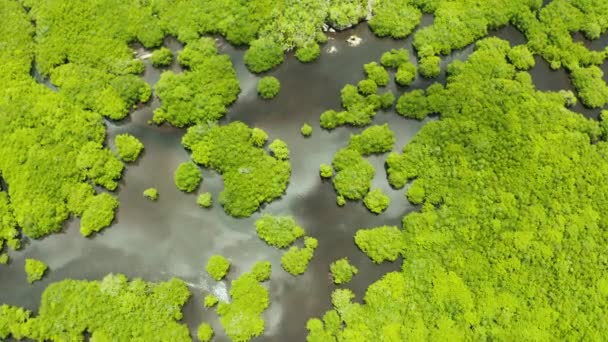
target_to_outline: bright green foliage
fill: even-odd
[[[420,89],[416,89],[405,93],[398,99],[396,107],[397,113],[407,118],[412,118],[416,119],[421,120],[428,116],[431,112],[427,97],[425,95],[425,91]]]
[[[80,341],[84,339],[83,333],[87,332],[91,334],[91,341],[107,341],[111,340],[124,341],[130,340],[153,341],[190,341],[188,327],[177,322],[182,318],[181,309],[191,294],[184,282],[174,278],[169,281],[156,284],[137,279],[130,282],[124,275],[114,275],[110,274],[100,281],[63,280],[47,287],[43,294],[38,316],[32,318],[29,311],[3,305],[0,309],[0,338],[11,334],[18,339],[25,338],[41,341],[49,340],[72,341]]]
[[[214,332],[210,324],[203,322],[198,326],[197,333],[197,337],[199,341],[204,342],[209,342],[213,338]]]
[[[284,58],[284,52],[280,45],[266,38],[264,39],[259,39],[252,42],[250,47],[244,55],[244,61],[249,70],[255,73],[260,73],[269,70],[283,62]]]
[[[332,169],[331,165],[325,164],[321,164],[320,167],[320,176],[323,178],[331,178],[333,175],[333,167]]]
[[[124,161],[129,162],[136,161],[144,147],[140,140],[133,136],[129,134],[120,134],[116,136],[115,141],[117,152],[120,158]]]
[[[381,64],[387,68],[391,68],[395,69],[406,63],[410,62],[409,55],[409,50],[405,49],[393,49],[386,52],[381,56]]]
[[[573,68],[571,75],[572,81],[577,90],[582,103],[591,108],[599,108],[608,102],[608,87],[602,78],[604,74],[600,68],[596,66],[589,66],[591,67]]]
[[[36,65],[41,74],[45,76],[50,75],[52,83],[58,86],[63,95],[83,108],[90,109],[112,119],[122,119],[128,114],[128,110],[138,102],[146,102],[150,95],[150,86],[140,78],[134,75],[142,72],[144,67],[142,61],[133,59],[132,51],[127,44],[138,39],[144,46],[151,47],[160,43],[164,35],[148,6],[140,3],[114,0],[98,0],[94,3],[86,2],[70,2],[24,1],[24,5],[30,8],[31,20],[36,22]],[[123,25],[127,22],[140,24],[136,25]]]
[[[343,258],[338,260],[337,260],[330,265],[330,269],[333,279],[334,283],[338,285],[347,283],[351,280],[354,275],[358,273],[358,269],[354,266],[349,263],[348,258]]]
[[[317,59],[320,55],[321,50],[319,45],[315,41],[302,47],[299,47],[296,51],[295,56],[300,62],[307,63],[311,62]]]
[[[5,243],[11,247],[20,247],[19,233],[16,228],[16,222],[12,211],[10,205],[8,196],[6,192],[0,191],[0,253],[3,248]],[[4,254],[3,255],[8,263],[8,255]]]
[[[272,153],[275,158],[281,161],[285,161],[289,159],[289,150],[287,145],[284,141],[279,139],[275,139],[270,143],[268,147],[269,149]]]
[[[387,86],[389,79],[389,75],[385,68],[375,62],[372,62],[364,65],[365,74],[367,75],[367,78],[375,82],[379,86]]]
[[[363,156],[375,153],[384,153],[392,150],[395,142],[395,136],[387,124],[369,127],[360,134],[351,136],[348,148],[341,148],[336,154],[332,162],[333,168],[336,172],[333,182],[335,190],[338,195],[337,202],[339,206],[345,205],[345,199],[356,200],[362,200],[368,192],[375,173],[374,169],[370,162],[363,158]],[[328,168],[327,173],[331,176]]]
[[[168,122],[177,127],[182,127],[193,124],[219,120],[225,114],[227,106],[235,101],[239,92],[240,88],[236,74],[229,56],[225,55],[219,55],[213,39],[204,37],[186,45],[178,57],[179,62],[190,70],[177,74],[171,71],[164,72],[156,85],[156,92],[161,102],[161,106],[154,111],[153,121],[157,124]]]
[[[365,96],[361,94],[356,86],[349,84],[342,89],[341,96],[342,104],[346,111],[338,112],[331,110],[326,111],[320,115],[320,126],[326,129],[332,129],[338,126],[347,124],[355,126],[363,126],[368,125],[376,114],[377,110],[383,107],[386,108],[387,99],[384,99],[376,94]]]
[[[365,96],[368,96],[372,94],[376,94],[378,86],[377,85],[374,81],[367,79],[360,81],[357,86],[359,93]]]
[[[304,248],[293,246],[287,251],[283,255],[281,258],[281,264],[284,269],[289,273],[295,276],[302,274],[306,271],[309,263],[313,257],[316,248],[318,243],[316,239],[311,237],[305,237],[305,244]]]
[[[233,122],[224,126],[209,125],[203,124],[191,127],[183,138],[182,142],[184,146],[192,151],[192,157],[195,162],[204,166],[212,168],[222,174],[224,181],[224,189],[220,194],[220,202],[228,214],[238,217],[250,216],[262,203],[269,202],[282,195],[285,190],[290,177],[291,170],[289,161],[271,157],[260,145],[260,141],[265,141],[267,135],[261,130],[251,129],[241,122]],[[276,142],[274,147],[279,148]]]
[[[153,66],[158,68],[161,67],[165,67],[171,65],[173,61],[173,54],[171,50],[165,47],[161,47],[160,49],[155,50],[152,54],[150,58],[150,60]]]
[[[410,188],[424,189],[421,210],[408,214],[403,221],[403,230],[384,226],[385,231],[359,231],[354,239],[358,246],[377,261],[405,256],[401,272],[390,273],[368,288],[363,304],[350,303],[350,297],[335,298],[334,305],[344,327],[333,333],[317,323],[312,325],[317,336],[321,330],[337,340],[403,340],[606,340],[605,303],[607,283],[603,258],[606,242],[605,228],[607,188],[603,181],[608,172],[607,143],[601,139],[600,123],[568,110],[563,93],[535,91],[529,75],[518,71],[508,60],[509,44],[494,37],[478,42],[476,50],[466,62],[457,62],[448,79],[446,87],[427,89],[428,106],[440,115],[440,120],[427,123],[404,149],[403,153],[387,160],[389,179],[398,188],[414,180]]]
[[[209,192],[204,192],[199,195],[197,199],[197,204],[202,207],[204,208],[208,208],[212,206],[212,194]]]
[[[275,97],[279,93],[280,89],[280,81],[275,77],[271,76],[267,76],[260,79],[257,86],[257,90],[259,95],[264,99],[271,99]]]
[[[369,25],[373,32],[380,37],[389,36],[396,38],[404,38],[410,34],[419,23],[421,18],[421,14],[420,10],[412,5],[413,0],[380,0],[374,2],[373,12],[373,16],[369,21]]]
[[[382,125],[375,125],[367,128],[359,134],[351,135],[349,142],[348,148],[352,149],[358,152],[362,155],[368,155],[376,153],[382,153],[389,152],[393,149],[395,142],[395,134],[386,123]]]
[[[256,221],[255,225],[258,236],[268,244],[280,248],[285,248],[289,246],[297,239],[305,235],[304,229],[298,225],[293,217],[289,216],[274,216],[267,214],[265,214]]]
[[[12,335],[16,339],[23,339],[25,331],[25,323],[31,316],[30,312],[21,308],[4,305],[0,305],[0,338],[5,339]]]
[[[254,265],[251,272],[256,280],[259,282],[263,282],[269,280],[271,275],[272,270],[271,263],[266,261],[260,261],[255,264]]]
[[[605,19],[608,15],[608,3],[584,0],[555,0],[536,11],[518,13],[515,22],[517,26],[528,38],[528,46],[531,51],[542,56],[555,70],[562,66],[572,73],[572,81],[584,105],[595,108],[600,107],[608,102],[606,83],[598,75],[601,71],[594,66],[600,66],[608,56],[607,51],[594,51],[587,48],[583,42],[575,42],[572,37],[572,33],[581,32],[589,39],[597,39],[600,35],[608,30],[608,23]]]
[[[403,233],[398,227],[392,226],[383,226],[374,228],[358,230],[355,236],[355,244],[375,263],[381,263],[385,261],[394,261],[402,254],[403,254],[406,248],[405,238]]]
[[[416,68],[410,61],[399,66],[395,75],[395,79],[396,83],[402,86],[407,86],[411,84],[414,80],[416,75]]]
[[[379,97],[380,101],[380,105],[382,109],[386,110],[391,109],[395,100],[395,97],[393,93],[389,91],[382,93]]]
[[[441,59],[437,56],[428,56],[420,59],[419,64],[419,71],[422,76],[426,78],[432,78],[436,77],[440,74],[441,70],[440,65]]]
[[[25,271],[27,275],[27,280],[30,284],[43,278],[44,275],[48,268],[48,266],[43,262],[35,259],[27,258],[25,261]]]
[[[507,55],[510,62],[518,69],[523,70],[527,70],[535,66],[535,62],[534,57],[526,45],[520,45],[512,48]]]
[[[268,137],[267,133],[263,130],[256,127],[255,127],[251,129],[251,135],[250,140],[253,144],[254,146],[259,147],[263,147],[266,142],[267,142],[268,138]]]
[[[344,196],[340,195],[338,195],[336,199],[336,204],[340,207],[344,206],[346,204],[346,200]]]
[[[159,193],[158,195],[158,190],[155,188],[149,188],[145,190],[144,189],[143,196],[153,201],[155,201],[158,199]]]
[[[207,273],[213,277],[214,279],[218,281],[224,278],[230,267],[230,262],[224,257],[220,255],[212,255],[208,261],[206,268]]]
[[[109,190],[115,190],[118,185],[118,181],[122,175],[124,166],[111,151],[103,147],[100,143],[89,142],[83,146],[79,152],[76,159],[76,166],[86,173],[87,176],[92,180],[94,184],[102,186]]]
[[[238,342],[243,342],[248,341],[254,337],[262,335],[264,331],[264,321],[261,315],[269,304],[269,290],[262,286],[254,273],[244,273],[240,277],[233,281],[229,293],[231,297],[231,303],[220,302],[217,308],[217,312],[220,317],[220,321],[228,337],[232,340]]]
[[[390,198],[382,192],[382,190],[378,188],[370,190],[364,198],[364,203],[367,208],[372,212],[378,214],[382,213],[390,204]]]
[[[0,254],[0,264],[4,265],[8,264],[9,260],[9,255],[5,252]]]
[[[350,27],[356,24],[367,16],[367,12],[368,0],[332,0],[329,5],[328,12],[328,24],[335,29],[340,31]]]
[[[370,187],[375,171],[370,162],[365,159],[358,151],[347,148],[343,148],[337,152],[332,163],[336,174],[333,180],[334,187],[338,195],[351,200],[360,200],[366,195]],[[338,198],[338,204],[341,202]]]
[[[209,294],[204,297],[204,307],[209,308],[210,308],[216,305],[219,301],[219,300],[216,296]]]
[[[201,171],[197,165],[190,161],[188,162],[184,162],[179,165],[174,174],[174,180],[176,185],[179,190],[186,192],[191,192],[197,189],[199,185],[202,180],[202,176]]]
[[[105,192],[88,198],[84,204],[86,208],[82,213],[80,231],[83,236],[88,236],[94,232],[98,232],[104,228],[110,226],[114,219],[115,211],[119,204],[118,199],[111,195]]]
[[[313,130],[312,126],[307,123],[304,123],[301,128],[300,130],[302,135],[305,137],[308,137],[312,135]]]
[[[603,110],[600,114],[600,121],[599,123],[601,131],[602,136],[604,140],[608,140],[608,110]],[[1,209],[1,205],[0,203],[0,207]]]

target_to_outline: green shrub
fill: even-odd
[[[390,198],[382,192],[382,190],[378,188],[370,190],[364,198],[364,203],[367,208],[372,212],[378,214],[382,213],[390,204]]]
[[[255,225],[258,236],[268,244],[280,248],[285,248],[289,246],[297,239],[305,235],[304,229],[297,224],[293,217],[289,216],[274,216],[267,214],[265,214],[256,221]]]
[[[295,56],[300,62],[307,63],[311,62],[317,59],[320,55],[321,50],[319,45],[315,41],[302,47],[298,47],[296,50]]]
[[[395,82],[401,86],[408,86],[414,81],[416,74],[416,67],[412,63],[408,62],[399,66],[395,75]]]
[[[386,52],[381,56],[381,63],[384,67],[391,68],[395,69],[406,63],[410,62],[409,55],[409,51],[406,49],[393,49]]]
[[[161,67],[165,67],[171,65],[173,61],[173,55],[172,51],[165,47],[161,47],[160,49],[155,50],[152,54],[150,59],[153,66],[158,68]]]
[[[283,50],[280,46],[269,39],[264,38],[262,39],[258,39],[252,42],[249,49],[246,52],[244,56],[244,61],[249,70],[255,73],[260,73],[269,70],[283,62],[284,58],[284,54]]]
[[[158,195],[158,190],[155,188],[148,188],[143,192],[143,196],[153,201],[155,201],[158,199],[159,193]]]
[[[204,208],[208,208],[212,206],[212,195],[210,192],[206,192],[200,194],[197,199],[197,204],[202,207]]]
[[[381,263],[384,261],[394,261],[402,254],[405,249],[405,240],[403,232],[399,228],[392,226],[384,226],[374,228],[358,230],[355,236],[355,244],[375,263]]]
[[[174,180],[177,188],[182,191],[187,192],[192,192],[198,188],[200,183],[202,180],[202,175],[200,170],[198,166],[190,161],[188,162],[184,162],[179,165],[174,174]]]
[[[261,261],[254,264],[254,265],[251,272],[256,280],[259,282],[263,282],[269,280],[271,275],[272,269],[270,262],[265,261]]]
[[[198,326],[197,331],[197,338],[202,342],[209,342],[213,338],[214,332],[210,324],[203,322]]]
[[[230,267],[230,262],[224,257],[220,255],[212,255],[208,261],[206,268],[207,273],[213,277],[214,279],[218,281],[224,278]]]
[[[41,261],[35,259],[27,258],[25,261],[25,271],[27,275],[27,280],[30,284],[41,279],[44,275],[48,268],[46,264]]]
[[[258,93],[262,98],[267,99],[271,99],[275,97],[279,93],[280,89],[280,81],[275,77],[271,76],[267,76],[260,79],[258,83],[257,89]]]
[[[289,250],[285,252],[281,258],[281,264],[284,269],[289,273],[295,276],[302,274],[306,271],[307,267],[313,256],[315,250],[317,246],[317,240],[313,238],[309,237],[305,237],[305,247],[303,248],[295,246],[292,246]]]
[[[332,169],[331,165],[325,164],[321,164],[320,167],[320,176],[323,178],[331,178],[333,175],[333,167]]]
[[[301,128],[300,131],[303,136],[307,137],[311,136],[312,132],[313,132],[313,128],[308,123],[304,123]]]
[[[144,146],[139,139],[129,134],[120,134],[116,136],[115,141],[116,146],[118,155],[123,161],[130,162],[136,161],[141,152],[144,148]]]
[[[367,78],[375,82],[379,86],[386,86],[389,81],[389,76],[387,71],[382,66],[375,62],[372,62],[364,65],[365,74],[367,75]]]
[[[422,76],[426,78],[433,78],[438,77],[441,71],[440,66],[441,59],[437,56],[431,56],[420,59],[419,64],[419,71]]]
[[[363,95],[367,95],[376,94],[377,90],[377,84],[372,80],[367,79],[360,81],[358,84],[358,91]]]
[[[353,276],[358,273],[358,269],[354,266],[349,263],[348,258],[343,258],[333,262],[330,266],[330,270],[333,278],[334,283],[338,285],[343,284],[349,283]]]
[[[205,308],[210,308],[216,305],[219,301],[219,300],[216,296],[209,294],[204,297],[204,302],[203,304]]]

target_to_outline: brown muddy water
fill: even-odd
[[[339,128],[331,132],[320,129],[318,121],[321,111],[340,108],[339,92],[346,83],[355,83],[364,77],[362,65],[371,61],[378,61],[383,52],[392,48],[409,48],[413,59],[415,54],[411,47],[411,37],[400,41],[376,38],[364,23],[353,29],[332,35],[319,60],[310,64],[299,63],[290,53],[282,65],[268,73],[281,81],[281,93],[270,102],[259,99],[256,92],[258,76],[247,71],[243,63],[243,49],[233,47],[219,40],[220,52],[231,55],[242,89],[238,99],[221,123],[238,120],[265,130],[271,139],[280,138],[287,142],[291,152],[292,174],[289,186],[283,197],[265,206],[250,218],[236,219],[226,215],[217,202],[211,209],[202,209],[196,205],[197,193],[210,191],[216,200],[223,187],[221,176],[210,170],[203,170],[204,180],[196,193],[185,194],[176,189],[172,174],[180,162],[188,161],[189,155],[180,142],[185,130],[164,125],[160,127],[148,124],[154,110],[159,104],[157,98],[133,112],[129,118],[119,123],[108,122],[108,143],[112,149],[116,134],[129,133],[141,139],[146,149],[138,162],[127,166],[117,193],[121,204],[114,224],[92,238],[83,238],[78,232],[78,220],[71,220],[63,232],[38,241],[28,241],[22,251],[11,252],[11,265],[0,267],[0,302],[36,310],[43,290],[48,284],[67,278],[98,280],[108,273],[122,273],[131,278],[140,277],[150,281],[163,281],[175,276],[183,279],[191,289],[192,297],[184,308],[184,320],[195,337],[198,324],[203,321],[211,322],[216,332],[215,341],[227,341],[214,310],[203,309],[202,299],[208,292],[226,300],[229,282],[261,260],[271,261],[273,268],[271,280],[266,283],[271,295],[270,307],[264,314],[267,332],[256,341],[304,341],[306,334],[305,325],[308,318],[322,315],[330,306],[330,293],[336,288],[330,280],[329,263],[346,256],[360,271],[347,287],[353,289],[360,301],[367,286],[389,271],[399,270],[400,262],[375,265],[355,247],[353,236],[358,229],[386,225],[400,225],[402,217],[415,208],[408,203],[402,190],[394,190],[388,184],[384,167],[386,154],[368,158],[377,169],[372,187],[379,187],[392,198],[390,207],[381,215],[373,215],[359,202],[351,202],[341,208],[334,203],[336,197],[331,181],[323,181],[317,176],[320,163],[330,163],[335,152],[347,144],[350,134],[361,132],[360,128]],[[281,251],[268,246],[255,235],[254,222],[263,213],[294,216],[309,235],[318,238],[319,246],[307,272],[297,278],[290,275],[280,267]],[[374,124],[388,123],[398,135],[394,151],[399,151],[425,123],[404,119],[391,110],[377,113]],[[569,89],[570,83],[565,71],[551,71],[540,57],[531,73],[541,90]],[[205,273],[204,266],[212,254],[223,254],[233,263],[226,281],[216,282]],[[51,270],[42,281],[28,286],[23,268],[24,258],[37,258],[47,263]],[[519,45],[526,41],[521,34],[510,26],[491,33]],[[470,46],[442,59],[443,68],[454,59],[465,59],[474,49]],[[150,84],[157,83],[162,70],[153,69],[148,62],[144,77]],[[156,203],[146,200],[141,194],[147,187],[156,187],[161,195]],[[418,78],[409,89],[426,87],[436,81],[445,83],[445,71],[438,79],[430,81]],[[307,121],[315,130],[310,138],[301,137],[299,129]],[[358,47],[350,47],[345,41],[353,33],[364,39]],[[599,110],[588,110],[578,106],[577,110],[589,117],[597,117]],[[175,40],[167,39],[166,45],[175,50],[182,48]],[[398,95],[407,89],[390,84],[388,88]],[[425,16],[423,25],[432,24],[432,17]],[[332,47],[338,50],[332,54],[327,51]],[[172,69],[179,72],[179,66],[173,65]]]

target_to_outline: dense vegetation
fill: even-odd
[[[0,306],[0,338],[5,338],[11,335],[18,339],[26,338],[41,341],[49,340],[62,341],[83,341],[85,332],[90,333],[92,341],[129,340],[156,341],[191,341],[189,332],[186,326],[177,322],[182,318],[181,309],[191,294],[184,282],[175,278],[165,282],[155,284],[136,279],[129,282],[126,276],[110,274],[101,281],[66,280],[49,285],[43,293],[37,316],[33,316],[29,311],[5,305]]]
[[[291,167],[289,161],[285,160],[288,155],[287,146],[279,139],[270,144],[269,149],[273,150],[274,157],[267,154],[263,147],[268,137],[264,131],[256,128],[252,129],[240,122],[233,122],[227,125],[219,126],[212,124],[200,124],[189,128],[187,133],[182,140],[183,145],[192,151],[192,157],[193,161],[205,167],[211,168],[222,174],[224,181],[224,189],[220,194],[220,202],[228,214],[238,217],[249,216],[258,209],[261,204],[271,201],[281,196],[285,190],[291,174]]]
[[[248,216],[285,192],[291,173],[287,143],[278,139],[267,145],[268,134],[240,123],[216,126],[241,91],[230,57],[219,54],[214,40],[202,34],[222,34],[230,43],[248,45],[244,63],[255,73],[268,71],[284,61],[284,52],[294,49],[296,58],[305,63],[317,59],[325,38],[323,24],[342,30],[367,18],[375,35],[403,38],[413,32],[423,13],[433,13],[433,23],[413,34],[420,76],[432,78],[441,74],[441,56],[462,48],[509,23],[524,33],[527,43],[513,47],[498,39],[481,40],[467,62],[455,61],[447,67],[447,83],[409,91],[400,96],[395,108],[401,116],[420,120],[437,113],[440,120],[429,122],[400,153],[391,153],[386,162],[388,179],[394,188],[407,188],[406,198],[420,208],[403,218],[403,228],[385,226],[357,231],[354,243],[376,264],[404,257],[401,271],[389,273],[368,288],[363,304],[355,303],[353,291],[341,288],[332,294],[334,309],[308,323],[309,341],[496,340],[607,340],[606,299],[608,292],[606,237],[607,111],[598,124],[566,109],[578,101],[572,92],[538,92],[526,72],[540,55],[554,69],[565,68],[583,105],[598,109],[608,104],[608,90],[601,67],[608,57],[608,46],[595,52],[573,38],[579,31],[588,39],[596,39],[608,30],[608,2],[596,0],[555,0],[545,5],[539,0],[384,0],[142,1],[95,0],[87,1],[0,0],[0,57],[3,66],[0,75],[0,264],[9,262],[4,246],[19,250],[22,237],[39,238],[61,230],[71,216],[80,217],[80,231],[85,237],[112,224],[119,200],[108,192],[118,189],[125,162],[136,161],[143,147],[135,137],[119,135],[116,139],[117,155],[107,149],[104,119],[119,120],[152,96],[151,88],[140,76],[146,67],[140,58],[134,58],[133,42],[154,50],[150,61],[155,68],[172,64],[173,53],[160,45],[168,34],[177,37],[186,47],[176,56],[184,72],[165,71],[154,89],[161,102],[152,122],[190,128],[183,141],[194,162],[222,173],[225,182],[219,201],[230,216]],[[177,322],[189,294],[182,280],[156,284],[109,275],[102,282],[66,280],[46,288],[37,317],[18,307],[0,306],[0,339],[83,340],[88,333],[91,340],[190,341],[189,329]],[[395,98],[391,92],[378,90],[390,83],[388,69],[393,69],[397,85],[410,86],[417,74],[406,49],[389,51],[363,68],[366,79],[345,86],[341,93],[342,111],[327,110],[320,118],[322,128],[371,125],[377,110],[392,108]],[[332,178],[338,206],[361,198],[368,209],[379,214],[390,204],[387,195],[370,187],[375,171],[364,156],[392,151],[396,136],[386,125],[371,127],[350,138],[349,146],[338,151],[331,165],[320,165],[320,177]],[[260,262],[232,283],[230,303],[220,303],[216,310],[230,339],[245,341],[264,332],[262,313],[268,305],[268,290],[259,283],[270,279],[270,262]],[[276,223],[265,218],[257,234],[270,244],[284,249],[305,233],[293,222]],[[317,247],[317,240],[306,236],[303,247],[290,247],[280,260],[284,269],[293,275],[304,273]],[[198,166],[190,161],[179,166],[174,182],[183,191],[195,191],[202,179]],[[335,283],[346,283],[358,271],[343,258],[330,266]],[[223,278],[230,264],[213,256],[208,269],[217,280]],[[27,258],[28,282],[41,278],[47,265]],[[212,339],[213,329],[203,322],[196,333],[201,341]],[[211,193],[201,193],[196,203],[207,208],[212,203]],[[143,195],[155,201],[159,193],[151,187]],[[205,297],[205,306],[213,307],[217,298]],[[263,93],[277,94],[277,82]],[[300,133],[309,136],[313,128],[304,125]]]
[[[83,38],[82,25],[77,24],[61,26],[73,28],[71,32],[61,32],[60,26],[49,25],[50,11],[57,10],[58,3],[30,2],[33,7],[29,15],[34,16],[42,27],[54,27],[43,33],[37,31],[37,45],[33,41],[34,29],[23,8],[15,1],[1,0],[3,23],[0,27],[0,55],[3,65],[0,81],[2,85],[0,100],[0,136],[3,142],[0,148],[0,173],[5,183],[9,185],[5,192],[0,192],[0,211],[2,218],[0,239],[14,249],[19,247],[16,228],[20,227],[23,234],[31,238],[39,238],[61,230],[64,222],[72,215],[81,216],[84,234],[101,229],[112,221],[115,207],[108,198],[97,195],[90,182],[114,190],[121,175],[123,166],[113,153],[104,147],[105,133],[102,116],[117,117],[123,116],[133,103],[126,103],[121,96],[131,99],[131,94],[117,92],[110,83],[122,89],[138,88],[139,81],[131,83],[127,64],[131,61],[131,53],[123,54],[121,47],[126,47],[126,41],[100,41],[106,38],[101,37],[90,46],[108,46],[95,53],[108,54],[107,58],[88,60]],[[51,77],[51,81],[56,82],[59,77],[66,85],[77,80],[82,96],[61,87],[58,93],[38,83],[29,74],[35,54],[40,72]],[[110,76],[92,77],[67,73],[71,69],[94,69]],[[64,41],[71,41],[72,52],[65,51]],[[86,100],[98,100],[102,107],[82,102]],[[108,85],[86,84],[99,81],[108,80]],[[116,74],[109,75],[97,69],[114,70]],[[97,17],[92,16],[90,23],[98,23]],[[63,64],[66,56],[70,57],[71,63]],[[81,8],[83,17],[91,12]],[[110,26],[117,21],[105,21]],[[120,68],[120,59],[126,63]],[[115,9],[120,12],[120,3]]]
[[[161,106],[154,111],[153,121],[158,124],[168,122],[177,127],[182,127],[199,123],[215,122],[225,114],[227,106],[235,101],[240,90],[239,84],[230,58],[226,55],[219,55],[213,39],[205,37],[189,42],[183,50],[178,54],[178,62],[188,70],[178,74],[171,71],[165,71],[155,87],[157,95],[161,101]]]
[[[466,62],[455,61],[448,67],[449,77],[446,86],[427,90],[424,95],[430,112],[440,113],[440,120],[428,123],[404,149],[403,154],[392,154],[387,161],[389,179],[394,186],[401,187],[413,179],[408,191],[409,198],[422,205],[422,209],[404,217],[402,232],[393,226],[359,231],[354,241],[376,262],[405,255],[401,272],[390,273],[367,289],[364,305],[351,302],[352,293],[338,292],[333,295],[334,305],[345,329],[328,331],[324,325],[312,324],[309,338],[323,334],[351,340],[377,338],[448,340],[606,339],[604,298],[606,286],[604,251],[606,244],[605,223],[607,189],[601,185],[608,169],[606,157],[607,142],[600,140],[602,132],[598,123],[566,109],[567,99],[560,93],[535,91],[529,74],[517,71],[509,56],[511,48],[507,42],[493,38],[477,42],[477,49]],[[392,247],[393,241],[404,241]],[[418,310],[406,310],[414,305]]]
[[[27,280],[30,284],[43,278],[44,275],[48,268],[48,266],[43,262],[35,259],[27,258],[25,261],[25,271],[27,275]]]

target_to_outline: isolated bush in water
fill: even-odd
[[[179,165],[174,174],[174,180],[176,185],[179,190],[186,192],[191,192],[197,189],[199,185],[202,180],[202,176],[201,172],[199,168],[195,163],[191,162],[184,162]]]

